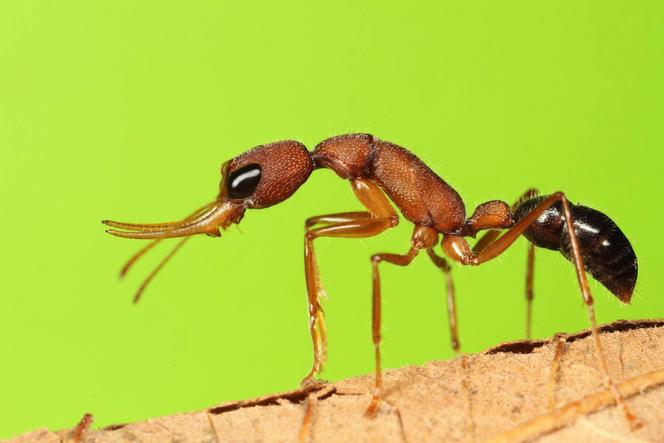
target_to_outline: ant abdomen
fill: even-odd
[[[637,278],[638,268],[636,255],[629,241],[617,225],[604,213],[591,208],[570,203],[570,209],[574,222],[575,229],[586,270],[598,281],[626,304],[630,301]],[[524,232],[524,236],[536,246],[559,251],[569,260],[573,261],[572,247],[566,225],[562,203],[558,202],[548,209]],[[514,215],[516,221],[520,220],[547,197],[541,196],[524,201],[516,209]]]

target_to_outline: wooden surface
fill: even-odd
[[[516,441],[561,442],[664,442],[664,319],[613,323],[602,328],[602,341],[612,375],[627,399],[627,403],[643,424],[639,430],[631,430],[621,411],[614,406],[613,398],[604,387],[588,331],[546,341],[529,342],[523,341],[500,345],[479,354],[387,371],[385,375],[386,400],[373,420],[362,416],[369,402],[373,377],[365,376],[251,400],[223,404],[203,411],[181,414],[98,430],[72,429],[56,432],[38,430],[8,441],[13,442],[64,442],[68,441],[105,442],[299,442],[305,411],[310,410],[311,422],[305,429],[303,441],[316,442],[508,442]],[[562,353],[558,370],[552,364],[557,349]]]

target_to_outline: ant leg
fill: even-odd
[[[319,295],[321,291],[313,241],[319,237],[334,237],[359,238],[375,236],[398,223],[398,216],[383,193],[377,185],[367,179],[356,179],[351,181],[354,193],[363,205],[367,208],[369,212],[351,213],[345,213],[310,218],[314,222],[329,222],[327,226],[307,230],[305,234],[305,274],[308,299],[309,319],[309,327],[312,339],[314,359],[311,369],[301,383],[308,384],[321,369],[326,346],[326,333],[323,312],[320,305]],[[345,220],[338,222],[334,220]]]
[[[305,229],[309,229],[314,226],[318,224],[328,225],[341,222],[352,221],[359,219],[368,219],[372,217],[372,213],[365,211],[357,211],[351,212],[338,213],[316,216],[306,219],[305,224]]]
[[[573,223],[573,219],[566,196],[561,191],[549,196],[536,207],[521,220],[510,228],[500,237],[477,254],[477,264],[481,264],[494,258],[506,250],[541,214],[558,201],[562,203],[565,215],[566,224],[572,248],[577,279],[587,308],[595,350],[595,354],[604,376],[604,384],[612,393],[617,403],[621,408],[632,429],[639,428],[641,424],[628,407],[608,371],[608,366],[602,349],[594,307],[594,301],[589,288],[582,256]]]
[[[428,248],[427,252],[435,266],[441,269],[444,274],[446,283],[447,306],[448,314],[448,319],[451,337],[451,345],[453,350],[458,354],[460,349],[460,344],[458,336],[458,331],[457,314],[455,298],[455,290],[451,273],[451,267],[444,258],[436,254],[433,248]]]
[[[532,316],[532,304],[534,296],[533,289],[534,266],[535,256],[535,246],[531,243],[529,243],[528,248],[525,291],[526,307],[526,331],[525,338],[531,340]]]
[[[356,211],[352,212],[337,213],[311,217],[305,220],[305,231],[318,224],[327,225],[361,219],[371,219],[372,213],[365,211]],[[326,337],[326,330],[323,312],[320,306],[321,301],[327,297],[326,292],[320,280],[319,271],[316,260],[314,258],[314,278],[316,282],[318,290],[319,313],[317,323],[319,331],[320,342],[321,364],[324,364],[327,358]]]
[[[320,364],[323,365],[327,359],[327,335],[324,316],[321,304],[322,300],[327,297],[326,291],[322,285],[320,278],[318,266],[314,255],[313,264],[313,278],[315,281],[317,289],[317,295],[318,311],[316,321],[317,332],[316,333],[319,342]],[[362,219],[371,219],[372,213],[365,211],[357,211],[351,212],[337,213],[311,217],[305,220],[305,231],[310,229],[317,224],[328,225],[337,223],[346,222]]]
[[[529,242],[528,247],[526,274],[525,296],[526,304],[526,331],[525,335],[526,339],[531,339],[532,312],[532,302],[534,297],[533,288],[534,263],[535,249],[533,244]],[[472,250],[475,255],[477,255],[500,236],[500,231],[495,230],[491,230],[486,233],[477,241]]]
[[[525,339],[531,339],[532,323],[532,304],[534,296],[533,289],[534,264],[535,254],[535,248],[533,244],[529,242],[527,256],[526,279],[525,289],[526,309],[526,330]],[[512,205],[512,212],[515,212],[519,205],[525,201],[538,196],[540,192],[535,188],[530,188],[523,193]]]
[[[309,326],[312,337],[314,354],[314,362],[312,368],[303,381],[305,383],[312,379],[321,369],[323,350],[325,346],[323,319],[323,313],[319,301],[319,289],[317,281],[315,254],[313,247],[313,239],[320,237],[342,237],[357,238],[374,236],[393,226],[390,218],[374,218],[372,219],[363,219],[334,224],[308,231],[305,235],[305,273],[307,288],[310,320]]]
[[[527,259],[525,292],[526,308],[526,338],[531,339],[532,311],[532,301],[534,297],[533,289],[534,261],[535,248],[533,244],[529,242]],[[496,230],[489,230],[477,241],[473,247],[473,252],[477,255],[500,236],[500,231]],[[530,188],[521,195],[513,204],[511,208],[512,212],[516,211],[519,205],[525,201],[535,197],[539,195],[539,191],[534,188]]]
[[[552,341],[555,341],[554,355],[550,369],[550,374],[548,388],[549,409],[554,410],[556,407],[555,392],[555,388],[558,381],[563,351],[567,342],[567,338],[565,334],[558,333],[553,337]]]
[[[91,413],[86,413],[75,427],[69,432],[67,437],[74,443],[81,443],[86,436],[93,422],[93,417]]]
[[[535,248],[533,244],[529,242],[528,249],[526,275],[525,295],[526,303],[526,339],[531,339],[532,312],[532,303],[534,296],[533,287],[534,265]],[[472,249],[473,253],[477,255],[500,236],[500,231],[494,230],[490,230],[483,235],[475,244]]]
[[[406,266],[410,264],[419,251],[416,247],[411,247],[407,254],[402,255],[386,253],[376,254],[371,257],[373,276],[372,283],[372,335],[375,352],[375,391],[373,395],[372,400],[365,412],[365,417],[374,417],[381,400],[382,378],[380,348],[381,334],[380,336],[381,322],[381,293],[380,276],[378,266],[381,261],[385,261],[400,266]]]
[[[476,242],[472,249],[473,253],[477,255],[500,236],[501,231],[497,230],[489,230]]]

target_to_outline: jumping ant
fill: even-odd
[[[453,348],[459,350],[454,290],[448,260],[475,267],[500,255],[522,234],[530,241],[526,283],[527,315],[527,336],[530,332],[534,246],[560,251],[563,256],[574,264],[579,285],[588,312],[597,359],[603,373],[605,382],[631,424],[637,423],[609,375],[598,332],[593,302],[586,276],[586,270],[624,303],[630,302],[637,278],[637,258],[627,238],[610,218],[597,210],[570,203],[563,191],[540,197],[535,190],[526,191],[512,206],[496,199],[479,205],[468,219],[463,201],[456,191],[412,153],[401,147],[368,134],[348,134],[327,138],[311,152],[300,142],[287,140],[258,146],[224,163],[221,169],[222,177],[218,198],[181,221],[158,224],[132,224],[104,220],[104,224],[113,227],[108,233],[121,237],[154,240],[130,259],[120,274],[125,274],[135,261],[163,238],[184,237],[147,278],[136,294],[136,302],[148,283],[190,236],[204,234],[217,237],[232,224],[240,222],[246,210],[270,207],[289,198],[317,168],[330,168],[341,178],[349,180],[354,194],[366,210],[309,217],[305,222],[304,259],[310,330],[313,346],[313,364],[302,383],[312,382],[326,357],[326,330],[320,299],[323,294],[314,249],[314,239],[321,237],[361,238],[374,236],[398,224],[399,217],[390,200],[414,226],[410,248],[405,254],[379,253],[371,257],[373,276],[372,305],[372,336],[375,349],[375,392],[366,414],[372,416],[380,403],[382,382],[380,346],[381,338],[381,285],[379,265],[382,261],[407,267],[422,249],[445,275],[450,328]],[[479,231],[487,231],[471,248],[465,237],[475,237]],[[442,257],[435,249],[441,236]]]

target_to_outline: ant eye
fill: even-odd
[[[228,179],[228,185],[229,197],[236,199],[240,199],[248,197],[254,193],[261,177],[261,167],[257,164],[249,164],[232,172]]]

